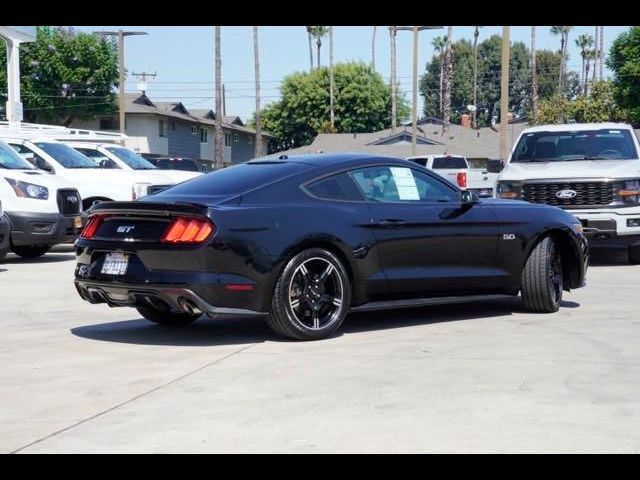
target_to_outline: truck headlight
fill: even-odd
[[[623,186],[617,193],[621,200],[626,204],[640,204],[640,179],[632,180],[625,181]]]
[[[6,178],[5,179],[12,187],[17,196],[23,198],[28,198],[46,200],[49,198],[49,192],[46,187],[12,179]]]
[[[3,216],[4,212],[2,204],[2,202],[0,199],[0,219]]]
[[[149,183],[134,183],[132,189],[132,200],[136,200],[143,197],[147,196],[148,188],[153,184]]]
[[[522,199],[522,184],[515,182],[510,182],[506,181],[504,182],[498,182],[497,189],[497,198],[508,199]]]

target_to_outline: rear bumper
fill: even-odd
[[[8,219],[4,215],[0,217],[0,252],[4,250],[9,248],[10,240],[10,234],[9,236],[10,228],[10,224]]]
[[[154,285],[116,284],[105,282],[99,282],[88,280],[76,280],[75,285],[79,294],[84,300],[94,304],[105,303],[112,307],[150,307],[162,310],[186,313],[200,312],[210,315],[264,315],[264,313],[246,309],[223,307],[219,307],[212,305],[189,288],[178,286]]]
[[[81,215],[70,215],[68,216],[58,213],[7,212],[11,226],[10,238],[13,245],[48,245],[52,246],[58,244],[72,242],[79,233],[81,228],[77,222]]]
[[[81,228],[77,222],[81,215],[64,215],[57,213],[7,212],[11,226],[11,243],[14,245],[56,245],[60,243],[64,243],[73,242],[80,232]]]

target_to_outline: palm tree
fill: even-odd
[[[375,26],[373,26],[372,43],[372,68],[375,72],[375,45],[376,31],[377,27]]]
[[[585,67],[587,60],[587,53],[592,46],[594,42],[593,38],[589,35],[585,34],[581,34],[575,41],[576,46],[580,48],[580,52],[582,59],[581,84],[581,90],[584,95],[586,95],[587,84],[588,78],[588,72]]]
[[[478,52],[478,44],[479,30],[480,26],[476,26],[474,32],[473,55],[474,53],[473,78],[473,102],[474,108],[472,113],[473,115],[473,129],[477,129],[477,74]]]
[[[223,145],[222,114],[222,93],[221,70],[221,26],[215,26],[215,81],[216,85],[215,100],[215,134],[214,157],[214,169],[222,169],[224,164]]]
[[[452,45],[451,43],[452,35],[452,26],[448,26],[448,31],[445,51],[444,72],[443,81],[444,79],[443,104],[443,114],[442,135],[444,135],[449,129],[451,110],[451,97],[453,70]]]
[[[432,41],[432,45],[435,51],[439,58],[440,64],[440,89],[439,93],[440,105],[439,109],[442,114],[443,102],[443,86],[444,64],[444,54],[447,43],[447,37],[436,36]]]
[[[260,111],[261,106],[260,103],[260,73],[259,52],[258,31],[258,27],[254,25],[253,30],[254,52],[255,82],[256,102],[255,130],[256,132],[255,145],[255,157],[261,157],[263,153],[262,150],[262,131]]]
[[[397,121],[397,95],[396,72],[396,37],[397,31],[395,26],[389,26],[390,37],[391,55],[390,54],[391,62],[391,125],[392,133],[395,133]]]
[[[560,35],[561,44],[560,55],[561,53],[558,87],[559,92],[561,93],[563,89],[564,83],[565,70],[567,53],[568,41],[569,33],[573,26],[551,26],[550,32],[554,35]]]
[[[595,26],[595,56],[596,54],[594,65],[593,77],[593,81],[597,81],[597,68],[595,68],[597,65],[598,59],[601,54],[601,52],[599,52],[599,34],[600,28],[599,26]]]
[[[536,27],[532,25],[531,30],[531,70],[532,80],[531,101],[533,121],[537,123],[538,111],[538,80],[536,64]]]
[[[604,50],[604,26],[600,26],[599,45],[597,48],[599,49],[599,56],[598,54],[599,62],[599,73],[598,75],[600,80],[603,80],[603,72]]]
[[[329,47],[330,51],[329,66],[330,88],[330,123],[331,133],[334,133],[335,120],[334,105],[334,78],[333,55],[333,26],[329,26],[329,41],[330,45]]]
[[[593,59],[594,69],[595,72],[597,65],[597,56],[598,54],[597,49],[590,49],[585,52],[585,58],[586,62],[585,71],[586,72],[585,79],[586,77],[583,94],[586,96],[588,95],[588,78],[590,67],[591,62]]]
[[[308,35],[309,59],[310,59],[310,71],[313,71],[313,58],[312,37],[312,32],[313,26],[306,26],[306,30]]]
[[[320,68],[321,59],[320,52],[321,52],[322,40],[328,33],[328,26],[312,26],[311,29],[311,35],[316,39],[317,51],[317,68]]]

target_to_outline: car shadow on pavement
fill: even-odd
[[[606,267],[610,266],[635,267],[629,263],[628,253],[626,249],[619,250],[611,249],[605,250],[592,250],[591,252],[590,267]]]
[[[289,342],[272,332],[261,317],[236,317],[211,319],[203,318],[191,325],[183,327],[169,327],[155,325],[143,319],[110,322],[83,326],[71,329],[72,334],[86,339],[109,342],[146,345],[202,347],[259,343],[268,341]],[[337,335],[415,326],[476,319],[481,322],[483,318],[507,316],[525,311],[518,297],[497,300],[448,305],[353,313],[348,316]],[[579,308],[579,303],[563,301],[562,308]]]
[[[66,262],[71,261],[75,259],[75,255],[71,254],[46,254],[43,256],[38,258],[32,259],[23,258],[15,255],[11,255],[2,260],[2,264],[6,265],[15,264],[40,264],[55,263]]]

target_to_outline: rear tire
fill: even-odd
[[[551,237],[546,237],[534,248],[523,269],[521,281],[521,293],[523,304],[528,311],[539,313],[553,313],[558,311],[562,300],[563,290],[563,280],[562,261],[559,250]]]
[[[640,265],[640,246],[635,246],[637,247],[633,247],[629,248],[629,260],[630,264],[635,265]]]
[[[29,259],[33,259],[38,258],[42,256],[48,252],[51,248],[51,246],[12,246],[11,249],[15,254],[23,258]]]
[[[191,324],[202,315],[191,315],[184,313],[177,313],[157,310],[149,307],[137,307],[137,311],[146,319],[154,323],[165,326],[185,326]]]
[[[332,253],[324,249],[312,248],[299,253],[289,261],[277,281],[267,322],[268,326],[277,334],[295,340],[317,340],[329,337],[341,326],[349,310],[351,301],[351,286],[349,276],[342,262]]]

